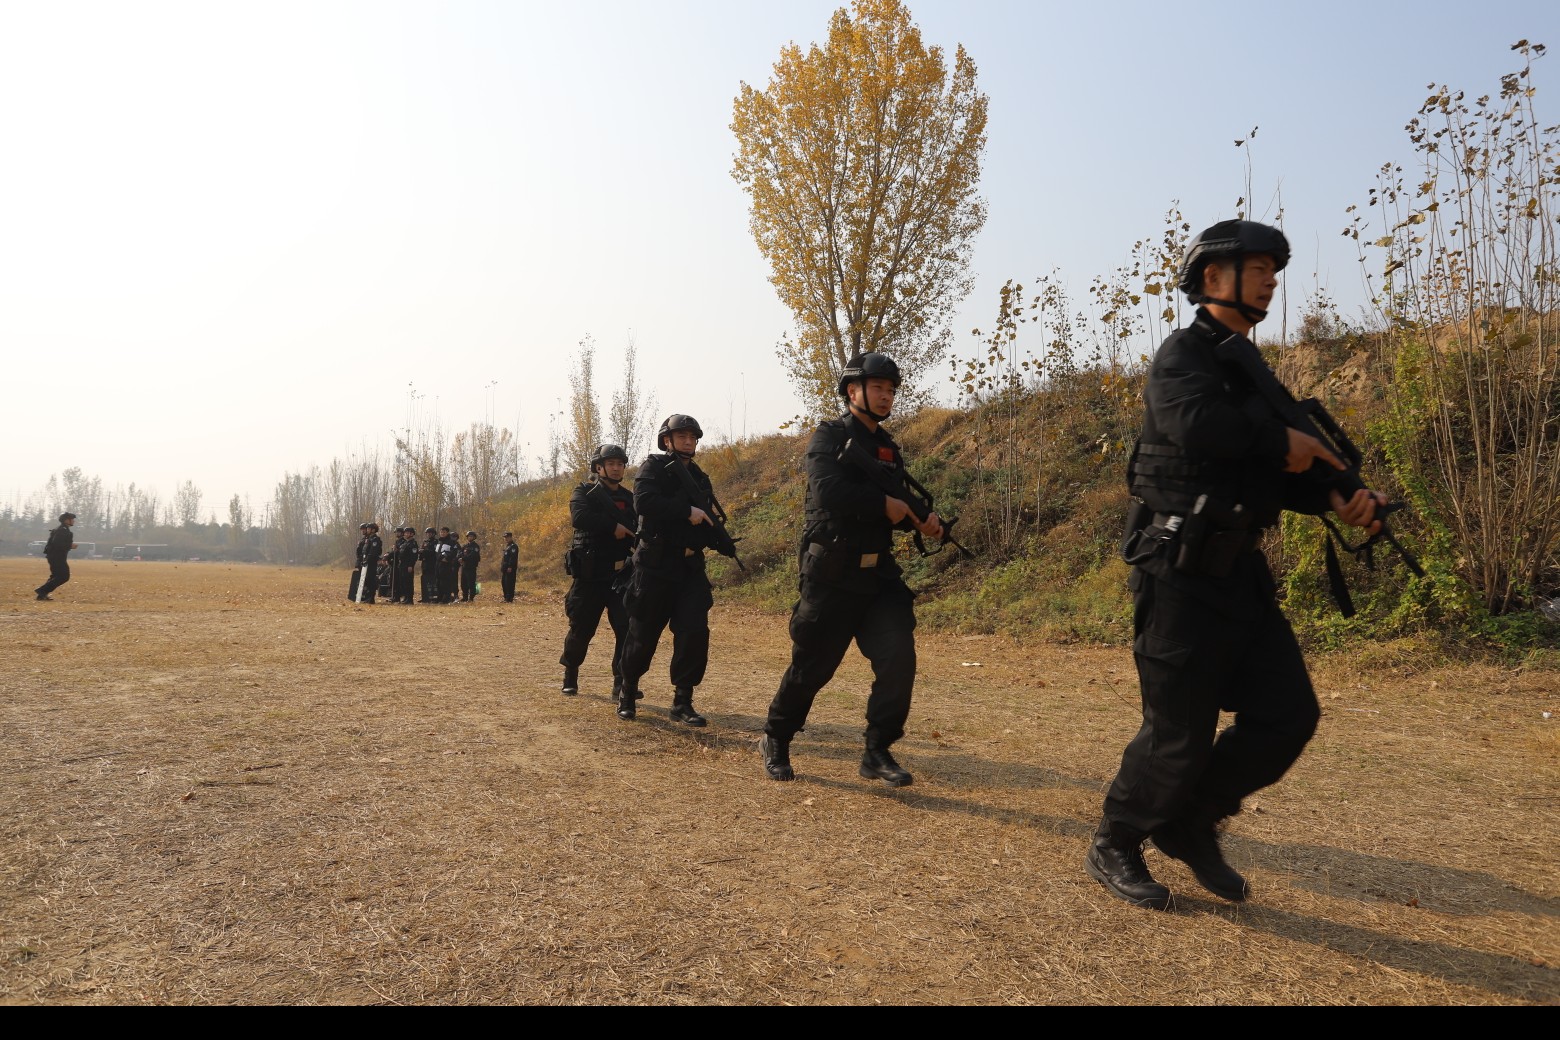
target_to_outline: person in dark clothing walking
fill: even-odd
[[[1141,908],[1165,909],[1173,905],[1171,891],[1150,874],[1141,850],[1145,840],[1188,867],[1201,887],[1226,900],[1243,901],[1248,882],[1223,858],[1219,830],[1253,792],[1277,782],[1297,760],[1318,726],[1320,710],[1300,648],[1275,599],[1275,583],[1259,545],[1263,532],[1277,524],[1283,510],[1319,515],[1331,508],[1344,523],[1376,532],[1385,495],[1360,487],[1346,500],[1333,485],[1309,475],[1315,461],[1341,471],[1345,465],[1318,439],[1284,424],[1243,369],[1225,360],[1220,344],[1239,343],[1264,317],[1291,251],[1284,235],[1274,228],[1241,219],[1218,223],[1191,240],[1178,283],[1198,309],[1192,324],[1171,334],[1159,348],[1146,379],[1143,426],[1127,468],[1132,500],[1122,546],[1134,599],[1134,656],[1141,687],[1142,725],[1125,749],[1085,859],[1085,871],[1115,896]],[[1233,712],[1233,723],[1219,730],[1222,711]]]
[[[72,529],[76,520],[76,514],[65,512],[59,515],[59,526],[51,531],[43,552],[50,569],[49,578],[34,591],[37,601],[50,601],[52,592],[70,580],[68,554],[74,547],[74,537]]]
[[[865,748],[858,773],[865,779],[880,779],[893,788],[911,784],[913,775],[897,763],[889,748],[903,735],[910,708],[916,669],[914,598],[893,555],[894,530],[913,530],[929,538],[942,538],[944,525],[935,512],[921,523],[906,501],[885,493],[865,472],[840,456],[848,440],[865,449],[872,463],[900,473],[905,467],[899,448],[881,424],[889,417],[901,380],[897,364],[884,354],[870,352],[849,358],[837,387],[849,410],[841,418],[821,423],[808,444],[803,546],[799,558],[799,597],[793,608],[789,628],[793,643],[791,662],[770,705],[760,749],[766,775],[779,782],[795,779],[788,746],[804,726],[817,694],[834,675],[853,639],[875,675],[866,706]]]
[[[675,469],[680,466],[702,500],[708,501],[713,489],[707,475],[693,462],[702,430],[694,417],[676,413],[663,420],[656,441],[661,453],[648,456],[636,474],[633,499],[638,517],[640,541],[634,551],[625,601],[629,621],[620,660],[621,685],[616,711],[621,719],[635,718],[641,678],[648,670],[661,635],[669,624],[674,637],[669,672],[674,691],[671,719],[700,728],[708,721],[693,708],[694,689],[702,682],[707,668],[709,641],[708,614],[713,605],[712,587],[706,573],[704,550],[712,544],[714,532],[709,513],[695,502],[695,495]]]
[[[605,610],[615,638],[611,662],[614,701],[620,698],[622,687],[621,659],[628,621],[621,588],[614,582],[623,572],[632,551],[637,520],[632,492],[622,486],[628,456],[619,444],[602,444],[595,448],[589,461],[591,478],[577,485],[571,493],[569,507],[573,536],[566,566],[572,581],[564,602],[569,625],[559,663],[564,667],[562,693],[568,697],[578,693],[578,673]]]
[[[437,532],[434,527],[427,527],[424,532],[425,536],[417,555],[421,561],[420,590],[419,602],[430,603],[438,602],[438,555],[436,548],[438,543]]]
[[[477,570],[482,555],[475,531],[468,531],[466,544],[460,548],[460,589],[462,602],[473,602],[477,595]]]
[[[500,562],[501,585],[504,602],[512,603],[515,597],[519,550],[512,532],[504,532],[505,543]]]

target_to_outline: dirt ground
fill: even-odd
[[[1171,912],[1138,910],[1114,899],[1081,869],[1104,789],[1139,718],[1129,652],[922,633],[916,701],[899,755],[916,782],[898,791],[857,777],[867,669],[853,652],[793,747],[797,783],[767,781],[756,752],[765,709],[789,654],[784,617],[716,607],[710,673],[696,700],[711,726],[693,731],[667,720],[666,649],[656,658],[635,723],[613,716],[606,637],[598,637],[576,698],[560,696],[557,657],[564,629],[560,590],[532,590],[507,606],[490,586],[474,605],[358,607],[345,602],[346,572],[231,565],[79,561],[53,603],[33,600],[43,563],[0,560],[3,783],[0,787],[0,1002],[34,1004],[1554,1005],[1560,1002],[1560,892],[1556,672],[1420,665],[1386,648],[1315,663],[1324,721],[1302,762],[1231,823],[1225,849],[1253,884],[1252,900],[1235,906],[1203,892],[1181,865],[1149,851],[1150,868],[1177,893]]]

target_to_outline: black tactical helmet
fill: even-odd
[[[606,460],[616,459],[628,464],[628,457],[624,448],[616,444],[604,443],[595,447],[589,459],[589,466],[592,472]]]
[[[359,526],[359,530],[367,530],[372,526],[370,522],[362,522]]]
[[[682,414],[672,414],[665,419],[658,430],[656,445],[661,451],[670,451],[669,442],[670,433],[680,430],[692,430],[696,437],[702,439],[703,433],[696,419],[688,415]]]
[[[69,512],[65,512],[61,514],[60,513],[59,522],[63,523],[67,520],[71,520],[76,519],[76,514]]]
[[[847,397],[847,384],[859,380],[864,381],[869,378],[881,378],[890,380],[896,389],[901,385],[901,375],[897,364],[887,355],[874,351],[854,355],[849,360],[841,373],[836,392],[842,397]]]
[[[1264,254],[1273,257],[1276,272],[1286,267],[1291,255],[1287,239],[1279,229],[1247,220],[1227,220],[1216,224],[1194,237],[1187,248],[1177,286],[1195,302],[1201,302],[1203,270],[1209,262],[1255,254]]]
[[[424,534],[437,534],[436,528],[430,526],[425,529]]]
[[[467,538],[476,538],[478,534],[474,531],[469,531],[465,534]]]

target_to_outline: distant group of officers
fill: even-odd
[[[404,525],[395,529],[395,540],[386,546],[377,523],[367,520],[360,525],[355,564],[349,584],[348,600],[373,605],[381,594],[395,604],[474,602],[480,590],[476,573],[483,554],[475,531],[467,531],[464,543],[447,527],[428,527],[420,544],[415,527]],[[504,602],[514,602],[519,549],[511,532],[506,532],[500,568]]]
[[[1145,841],[1187,866],[1204,889],[1231,902],[1247,898],[1248,882],[1223,857],[1219,834],[1248,796],[1280,779],[1312,737],[1321,713],[1297,641],[1277,602],[1261,539],[1285,510],[1336,517],[1374,537],[1381,533],[1386,496],[1339,482],[1345,463],[1315,437],[1290,426],[1266,404],[1251,375],[1232,360],[1254,349],[1244,337],[1265,316],[1290,250],[1280,230],[1241,219],[1216,224],[1190,242],[1178,286],[1198,307],[1194,322],[1165,339],[1147,376],[1143,428],[1127,469],[1132,501],[1121,555],[1133,566],[1134,652],[1142,694],[1142,725],[1125,750],[1085,857],[1083,869],[1112,895],[1141,908],[1167,909],[1171,891],[1151,875],[1142,854]],[[896,530],[947,543],[952,537],[928,500],[913,496],[901,451],[884,427],[902,380],[896,362],[880,352],[850,357],[837,386],[846,414],[818,425],[806,448],[807,479],[790,660],[768,708],[759,749],[764,775],[775,781],[794,780],[790,746],[853,641],[872,667],[860,776],[898,788],[913,783],[890,749],[904,735],[917,667],[913,597],[893,553]],[[671,414],[663,422],[630,491],[623,486],[628,454],[617,444],[601,444],[589,458],[590,476],[570,494],[572,540],[564,565],[572,581],[565,599],[568,628],[560,658],[563,695],[579,694],[581,668],[604,613],[615,636],[611,660],[614,712],[632,721],[661,635],[670,627],[671,720],[694,728],[707,725],[693,702],[708,665],[712,587],[705,570],[709,550],[738,558],[709,478],[695,461],[703,429],[689,414]],[[475,598],[476,534],[462,546],[445,528],[417,544],[409,527],[383,552],[374,524],[365,524],[359,564],[391,559],[390,597],[411,603],[414,564],[421,560],[423,601],[446,602]],[[512,600],[514,544],[505,534],[505,600]]]

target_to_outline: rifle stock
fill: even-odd
[[[891,472],[878,462],[876,458],[852,438],[847,438],[839,450],[838,460],[851,464],[875,483],[888,495],[904,502],[919,521],[924,523],[934,511],[934,501],[928,490],[906,472]],[[956,517],[942,517],[943,533],[937,549],[928,550],[919,531],[914,531],[913,540],[922,557],[934,555],[948,545],[952,545],[967,559],[974,559],[974,554],[952,537],[952,529],[957,521]]]

